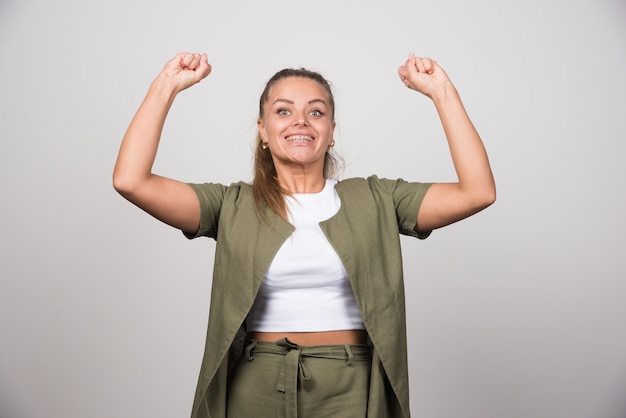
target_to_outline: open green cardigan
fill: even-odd
[[[340,181],[335,187],[342,203],[338,213],[319,225],[341,259],[348,274],[363,321],[374,349],[368,405],[368,418],[409,418],[409,401],[405,304],[402,259],[399,234],[426,239],[428,233],[418,237],[414,230],[419,207],[430,184],[383,179],[373,176]],[[240,349],[245,331],[245,320],[264,276],[277,251],[293,231],[293,226],[270,211],[266,213],[268,222],[263,222],[257,212],[251,185],[241,182],[228,186],[217,184],[190,184],[200,199],[201,219],[199,230],[194,234],[185,234],[189,238],[206,236],[216,239],[216,247],[207,338],[192,411],[191,418],[225,418],[228,371]]]

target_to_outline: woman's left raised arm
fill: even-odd
[[[486,151],[481,139],[466,111],[456,89],[445,72],[433,59],[416,57],[412,53],[404,65],[398,68],[399,76],[406,86],[427,96],[433,101],[441,121],[448,144],[458,181],[454,183],[436,183],[431,186],[425,196],[420,208],[415,229],[419,232],[429,231],[453,223],[477,213],[492,204],[496,198],[496,187]]]

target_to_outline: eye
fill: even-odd
[[[289,110],[284,108],[279,108],[276,113],[279,115],[284,116],[286,116],[290,114]]]
[[[323,116],[325,114],[322,111],[318,110],[312,110],[310,113],[311,116],[318,118]]]

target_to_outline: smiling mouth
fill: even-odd
[[[308,136],[304,135],[295,135],[287,137],[284,139],[289,142],[298,142],[302,143],[307,142],[311,142],[313,141],[313,137]]]

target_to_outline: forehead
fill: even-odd
[[[268,102],[271,103],[278,99],[284,99],[293,101],[302,100],[308,101],[313,100],[323,100],[328,103],[328,93],[322,85],[315,80],[303,77],[287,77],[277,81],[271,89],[268,98]]]

